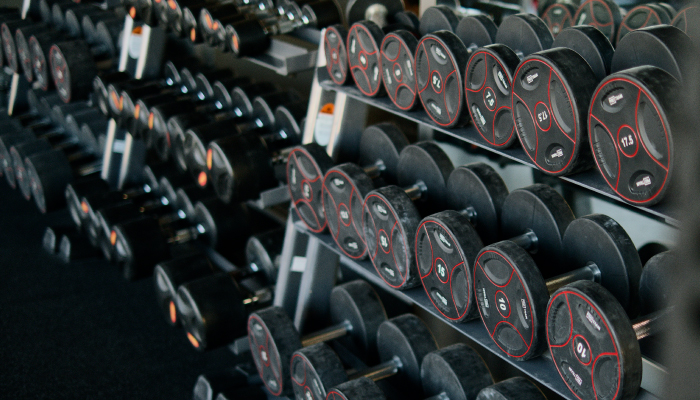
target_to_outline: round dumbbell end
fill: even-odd
[[[333,387],[348,380],[348,377],[343,366],[342,362],[333,350],[325,343],[318,343],[311,346],[296,351],[292,357],[290,369],[294,393],[295,397],[299,399],[303,398],[308,399],[326,399],[328,390]]]
[[[481,390],[475,400],[545,400],[546,398],[539,388],[528,379],[521,377],[515,377],[507,379],[496,384],[485,388]]]
[[[487,366],[479,354],[471,347],[463,343],[459,343],[444,348],[426,355],[421,365],[421,379],[425,396],[433,396],[441,394],[451,400],[461,399],[465,400],[475,398],[481,389],[493,384],[493,379]]]
[[[243,56],[252,55],[265,50],[269,45],[269,39],[264,28],[258,20],[250,20],[237,22],[226,27],[230,42],[229,45],[236,56]]]

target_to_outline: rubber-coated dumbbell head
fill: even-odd
[[[574,16],[577,10],[577,6],[571,2],[567,1],[560,1],[562,2],[557,2],[550,5],[540,14],[540,16],[551,32],[555,39],[561,31],[574,25]]]
[[[349,68],[357,87],[364,95],[372,97],[380,96],[385,93],[381,84],[382,79],[381,58],[379,51],[384,34],[381,27],[372,21],[366,20],[356,22],[351,26],[347,36],[346,43],[348,58],[348,64]]]
[[[355,259],[363,258],[366,254],[366,247],[363,240],[362,229],[363,204],[365,196],[377,186],[374,180],[378,178],[383,182],[396,182],[398,171],[399,156],[404,147],[408,145],[408,141],[403,133],[394,125],[387,122],[367,127],[361,135],[359,152],[360,156],[358,163],[347,163],[338,165],[331,169],[325,174],[323,182],[323,196],[312,201],[322,201],[328,224],[329,231],[342,251],[348,256]],[[370,167],[370,174],[364,168]]]
[[[382,81],[385,89],[389,97],[396,106],[402,110],[411,110],[418,106],[417,97],[417,91],[416,74],[414,58],[418,45],[418,41],[413,33],[401,29],[386,34],[381,42],[380,53],[381,51]]]
[[[372,20],[382,26],[386,26],[390,22],[386,19],[406,9],[402,0],[384,0],[380,1],[374,0],[352,0],[347,3],[344,15],[346,24],[349,26],[360,20]]]
[[[338,85],[343,85],[351,83],[348,62],[348,56],[346,46],[346,42],[348,34],[348,30],[341,24],[338,24],[327,27],[324,36],[324,52],[326,59],[326,68],[331,79]]]
[[[579,7],[574,17],[577,25],[588,25],[593,26],[600,30],[613,44],[617,30],[622,20],[622,11],[618,5],[612,0],[585,0]]]
[[[697,23],[700,21],[700,7],[695,5],[691,5],[679,11],[670,24],[684,31],[696,44],[700,43],[700,24]]]
[[[423,359],[421,366],[421,379],[425,397],[444,396],[451,400],[466,400],[475,399],[480,390],[493,384],[493,379],[487,366],[479,354],[471,347],[461,342],[430,353]]]
[[[397,186],[388,186],[374,190],[365,197],[362,222],[364,238],[371,261],[381,278],[391,287],[404,289],[418,285],[420,280],[415,262],[415,238],[421,215],[426,215],[445,208],[447,193],[446,187],[448,178],[453,169],[453,165],[442,149],[433,142],[421,142],[405,147],[399,157]]]
[[[539,388],[528,379],[521,377],[513,377],[505,380],[485,388],[481,390],[475,400],[545,400],[546,398]]]
[[[446,318],[455,322],[472,319],[478,316],[472,289],[473,266],[476,256],[483,246],[483,242],[491,243],[500,237],[499,225],[502,206],[508,193],[505,183],[490,166],[480,163],[475,163],[456,168],[450,175],[448,182],[448,202],[450,210],[428,216],[421,221],[416,236],[416,261],[423,286],[434,306]]]
[[[317,198],[322,198],[323,176],[332,167],[333,163],[323,147],[314,143],[306,145],[296,147],[289,153],[286,170],[288,186],[292,203],[297,214],[309,230],[317,233],[323,231],[327,224],[323,202],[312,202]],[[317,207],[312,207],[313,203]]]
[[[279,269],[279,258],[281,254],[284,237],[284,229],[276,229],[271,231],[251,236],[246,243],[245,251],[247,264],[252,272],[261,272],[269,283],[273,283],[276,281]]]

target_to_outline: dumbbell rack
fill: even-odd
[[[281,265],[274,301],[275,305],[285,307],[298,329],[303,332],[304,321],[316,315],[323,316],[327,311],[327,305],[337,266],[341,264],[400,299],[416,306],[440,319],[444,319],[431,303],[422,287],[404,291],[389,288],[377,274],[371,262],[353,260],[344,255],[329,234],[317,234],[309,231],[295,213],[290,213],[283,250],[297,247],[300,237],[307,241],[306,264],[297,290],[290,292],[285,278],[293,268],[289,257]],[[354,149],[346,149],[345,145],[359,142],[360,128],[356,122],[367,114],[369,108],[374,107],[456,138],[535,169],[521,147],[502,150],[491,149],[472,126],[455,129],[444,129],[432,122],[422,109],[406,112],[397,109],[388,98],[367,98],[354,86],[337,86],[330,79],[326,69],[323,47],[321,43],[312,89],[304,138],[304,144],[319,139],[314,133],[315,119],[323,103],[331,98],[335,99],[335,108],[331,132],[327,149],[332,158],[337,159],[339,151],[352,153]],[[537,382],[565,398],[577,399],[567,387],[555,367],[548,352],[541,357],[524,362],[514,361],[503,354],[488,335],[480,320],[456,324],[446,323],[457,331],[498,356]],[[597,194],[610,198],[615,202],[662,221],[673,227],[680,227],[680,211],[667,202],[650,207],[628,205],[612,192],[595,169],[567,177],[560,177],[565,181]],[[640,400],[655,399],[662,394],[667,375],[665,368],[654,361],[643,357],[643,374],[640,392],[636,398]]]

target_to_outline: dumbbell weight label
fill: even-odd
[[[289,155],[287,166],[287,181],[289,185],[290,197],[299,216],[309,229],[314,232],[320,232],[325,228],[326,224],[325,214],[323,209],[322,194],[323,174],[306,150],[302,148],[296,148]]]
[[[382,67],[384,76],[383,82],[389,96],[393,103],[401,110],[412,110],[416,104],[416,98],[417,94],[414,58],[415,49],[412,51],[407,45],[405,38],[395,33],[390,33],[385,36],[381,46]],[[417,42],[413,39],[413,46]]]
[[[611,332],[606,322],[596,308],[584,298],[572,291],[563,291],[556,294],[550,301],[548,309],[548,324],[547,337],[554,363],[567,386],[581,399],[594,398],[603,399],[613,399],[620,395],[620,368],[619,351],[611,337]]]
[[[330,76],[334,83],[341,85],[346,84],[348,77],[348,55],[345,46],[345,39],[337,27],[328,27],[325,32],[324,39],[324,45],[326,61],[326,67]]]
[[[542,15],[542,19],[546,24],[555,38],[560,31],[573,25],[574,17],[567,6],[566,4],[557,3],[548,7]]]
[[[253,359],[265,386],[274,395],[279,396],[283,390],[283,386],[282,369],[277,355],[279,354],[275,346],[275,342],[269,339],[271,335],[266,326],[253,315],[248,322],[249,342]]]
[[[511,357],[517,358],[525,356],[531,351],[534,340],[535,331],[533,328],[531,300],[524,288],[522,278],[512,264],[499,253],[495,251],[483,251],[475,261],[474,270],[474,291],[481,316],[489,334],[500,349]]]
[[[432,120],[440,126],[447,127],[455,125],[459,120],[462,109],[462,92],[460,67],[450,51],[439,39],[430,35],[425,37],[419,42],[415,57],[417,76],[417,88],[422,103],[426,111]]]
[[[484,140],[494,147],[509,146],[515,139],[515,127],[513,121],[511,106],[511,92],[512,78],[500,61],[493,56],[489,51],[481,50],[472,56],[467,67],[467,73],[465,81],[465,90],[468,110],[477,130]]]
[[[597,166],[609,186],[626,201],[639,204],[653,202],[665,187],[671,165],[671,152],[670,137],[665,119],[661,115],[660,108],[642,86],[623,78],[613,78],[600,86],[593,99],[589,116],[589,131],[591,146]]]
[[[71,80],[70,73],[67,66],[66,61],[63,55],[57,47],[52,46],[49,53],[50,61],[52,68],[51,72],[59,95],[66,102],[70,102],[71,94],[70,84]]]
[[[559,74],[547,64],[537,59],[531,59],[521,63],[514,75],[512,105],[514,112],[517,133],[528,156],[537,167],[550,174],[560,173],[568,168],[577,152],[581,135],[578,118],[574,112],[571,95]]]
[[[323,386],[314,380],[315,374],[307,373],[307,370],[312,370],[313,366],[310,365],[305,358],[295,354],[292,358],[290,369],[295,398],[307,400],[326,400],[326,394],[324,389],[323,391]]]
[[[362,258],[366,253],[366,248],[362,234],[363,199],[353,185],[349,184],[349,178],[341,171],[335,169],[326,174],[323,185],[324,207],[330,232],[343,252],[348,256],[354,259]]]
[[[369,29],[361,24],[354,24],[349,31],[347,40],[348,60],[353,77],[359,90],[367,96],[376,96],[381,88],[381,59],[378,45],[375,41],[372,34]]]
[[[416,259],[423,286],[432,302],[442,315],[451,320],[461,320],[469,308],[472,297],[471,290],[470,278],[465,259],[459,250],[455,238],[440,224],[435,221],[425,221],[419,226],[416,238]]]
[[[48,66],[41,46],[37,40],[33,37],[30,37],[29,41],[29,45],[31,49],[33,69],[34,75],[40,88],[45,91],[49,88],[51,80],[49,73]]]

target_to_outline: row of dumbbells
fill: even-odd
[[[29,112],[11,117],[3,117],[0,139],[0,162],[3,174],[10,187],[19,188],[23,196],[28,200],[33,199],[39,210],[44,213],[58,209],[65,205],[63,193],[66,185],[80,176],[92,174],[101,169],[101,156],[105,141],[104,137],[108,121],[86,102],[63,103],[56,93],[46,95],[44,91],[31,89],[28,93]]]
[[[366,128],[361,138],[359,162],[332,166],[330,159],[313,145],[297,146],[288,162],[289,187],[297,214],[310,230],[320,233],[327,227],[341,250],[350,258],[361,259],[368,255],[380,277],[393,289],[409,289],[422,284],[433,305],[448,321],[459,322],[481,317],[489,334],[503,352],[516,360],[528,360],[546,351],[545,322],[549,294],[565,285],[587,280],[597,282],[596,287],[612,292],[631,318],[639,312],[637,301],[642,265],[650,256],[648,247],[638,253],[624,229],[610,217],[597,214],[576,218],[564,198],[548,185],[536,184],[510,192],[496,171],[486,164],[476,163],[454,168],[446,154],[433,142],[410,143],[394,125],[381,124]]]
[[[463,125],[471,119],[485,146],[504,149],[519,141],[534,165],[545,173],[556,176],[576,173],[596,165],[611,188],[625,201],[639,205],[652,205],[662,200],[672,179],[672,167],[675,157],[673,134],[683,135],[684,110],[676,105],[688,91],[682,88],[684,79],[692,81],[693,61],[696,54],[694,41],[678,28],[668,25],[653,26],[626,34],[615,49],[604,33],[587,24],[561,30],[555,40],[543,20],[531,14],[510,15],[497,27],[491,19],[482,15],[469,16],[458,20],[453,10],[441,6],[428,9],[419,20],[402,11],[394,15],[396,22],[383,30],[372,21],[357,22],[347,32],[341,25],[328,28],[325,35],[326,65],[331,79],[337,84],[355,83],[361,92],[369,96],[387,94],[399,109],[411,110],[421,103],[429,117],[438,125],[448,128]],[[640,90],[644,101],[622,101],[629,97],[635,98]],[[634,120],[640,114],[641,123]]]
[[[26,80],[47,91],[55,87],[63,101],[82,100],[87,97],[91,79],[101,70],[108,70],[116,67],[119,48],[119,43],[123,22],[114,11],[102,9],[92,4],[81,4],[66,0],[53,2],[44,0],[41,4],[53,12],[46,14],[42,12],[40,19],[22,18],[16,9],[0,15],[3,45],[3,61],[16,73],[22,73]]]
[[[195,67],[185,66],[178,68],[169,61],[166,65],[164,78],[153,81],[130,80],[126,74],[115,74],[96,78],[94,87],[100,108],[137,138],[143,138],[148,148],[153,150],[154,156],[163,162],[172,159],[177,170],[190,173],[201,187],[213,187],[220,199],[227,203],[257,198],[262,190],[273,188],[285,180],[279,168],[275,168],[271,160],[279,150],[299,143],[306,112],[306,101],[294,91],[282,90],[267,82],[253,82],[247,78],[234,77],[230,70],[213,70],[196,72]]]

